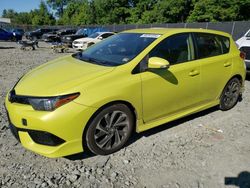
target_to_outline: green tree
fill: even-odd
[[[64,11],[64,13],[62,17],[58,20],[58,24],[63,25],[80,25],[93,24],[94,20],[94,14],[93,7],[91,7],[91,3],[86,0],[82,1],[73,2],[69,3],[67,7]]]
[[[12,9],[7,9],[9,10],[4,9],[2,15],[3,18],[10,18],[14,23],[15,21],[15,20],[18,15],[19,14]]]
[[[127,22],[130,23],[151,23],[151,21],[155,22],[155,16],[153,11],[152,11],[154,7],[157,2],[157,0],[137,0],[139,1],[134,1],[130,4],[134,5],[129,9],[130,16],[127,18]]]
[[[227,21],[233,21],[245,19],[249,19],[249,15],[250,15],[249,11],[244,11],[245,8],[249,8],[246,10],[249,10],[250,6],[250,4],[249,0],[243,0],[237,1],[239,0],[229,0],[231,1],[225,0],[199,0],[194,6],[194,8],[187,20],[189,22],[206,22]]]
[[[49,13],[48,9],[44,1],[41,1],[40,6],[39,4],[39,9],[36,9],[30,12],[30,13],[32,17],[32,25],[54,25],[55,23],[55,19],[51,13]]]
[[[69,3],[70,2],[74,2],[74,0],[47,0],[47,4],[54,10],[56,11],[57,16],[61,17],[63,16],[64,10],[67,6]]]
[[[129,2],[130,1],[124,0],[93,0],[93,5],[95,9],[95,15],[96,23],[99,24],[113,24],[126,23],[127,18],[130,16],[128,8],[130,7]]]

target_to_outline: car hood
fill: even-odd
[[[94,38],[90,38],[86,37],[87,38],[81,38],[74,41],[78,42],[90,42],[96,40]]]
[[[30,72],[23,77],[15,87],[15,91],[17,95],[36,96],[54,96],[72,93],[73,92],[80,92],[75,90],[82,84],[86,83],[88,81],[95,79],[104,75],[110,72],[115,68],[111,67],[108,67],[89,63],[76,59],[71,56],[60,58],[40,66]]]
[[[64,38],[69,37],[80,37],[84,35],[70,34],[72,35],[65,35],[63,36]]]

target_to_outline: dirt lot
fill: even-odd
[[[246,81],[245,85],[246,87],[242,102],[238,103],[235,108],[227,112],[223,112],[214,108],[208,110],[174,122],[166,124],[154,129],[140,134],[135,134],[128,145],[128,146],[116,153],[109,156],[93,156],[89,154],[80,154],[65,158],[51,159],[40,156],[24,149],[15,139],[10,132],[3,104],[7,92],[22,75],[31,69],[50,60],[66,54],[56,54],[51,51],[45,43],[40,44],[41,48],[34,51],[20,51],[15,43],[7,42],[0,42],[0,154],[0,187],[130,187],[193,188],[250,187],[250,81]]]

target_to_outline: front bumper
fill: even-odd
[[[41,155],[52,158],[70,155],[81,152],[83,151],[82,142],[82,137],[83,131],[89,119],[97,109],[89,107],[72,102],[60,107],[52,112],[35,111],[31,106],[22,104],[14,103],[10,103],[7,98],[5,101],[6,108],[10,123],[10,128],[12,132],[25,148]],[[27,125],[24,124],[23,119],[25,119]]]
[[[74,44],[73,42],[72,46],[74,49],[85,50],[87,48],[87,44]]]

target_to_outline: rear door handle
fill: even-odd
[[[226,62],[225,64],[224,62],[224,67],[228,67],[232,65],[232,63],[230,62]]]
[[[193,70],[189,72],[189,76],[195,76],[200,74],[201,73],[197,70]]]

